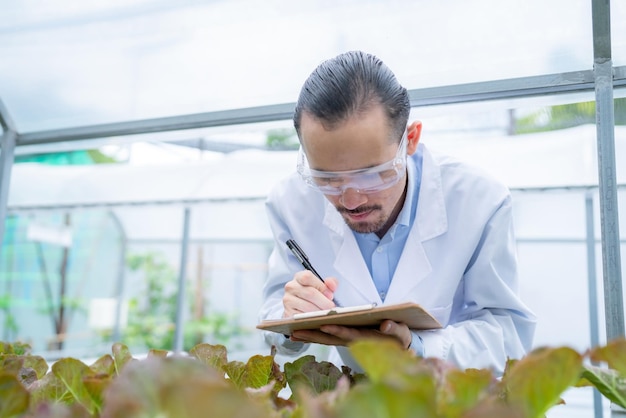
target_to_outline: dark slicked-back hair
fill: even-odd
[[[359,51],[351,51],[339,55],[320,64],[305,81],[300,93],[293,118],[296,131],[300,138],[300,124],[303,113],[308,113],[322,123],[326,129],[331,130],[351,118],[369,110],[374,105],[381,104],[384,108],[394,135],[394,139],[399,141],[406,127],[410,110],[410,104],[407,90],[400,85],[392,71],[378,57]]]

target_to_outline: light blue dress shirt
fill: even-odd
[[[355,238],[383,303],[410,231],[416,218],[416,212],[421,181],[422,165],[422,147],[417,148],[415,158],[407,158],[407,166],[408,186],[404,205],[395,222],[381,239],[374,233],[362,233],[354,232]],[[412,332],[412,339],[408,348],[421,356],[425,356],[424,346],[420,336]]]
[[[363,233],[353,232],[363,257],[376,286],[378,292],[382,301],[384,301],[410,231],[416,217],[416,211],[421,180],[422,162],[422,149],[418,147],[415,158],[407,158],[408,187],[404,205],[395,222],[383,237],[379,238],[375,233]]]

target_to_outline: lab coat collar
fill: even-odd
[[[413,230],[417,229],[419,232],[419,237],[421,242],[431,239],[446,232],[448,227],[447,215],[440,166],[433,156],[423,144],[419,144],[423,149],[423,155],[422,176],[416,218]]]

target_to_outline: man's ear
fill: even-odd
[[[407,151],[408,155],[412,155],[416,150],[420,139],[422,127],[422,121],[413,121],[407,128],[407,138],[408,142],[407,147]]]

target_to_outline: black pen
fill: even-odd
[[[286,240],[286,244],[293,254],[297,258],[304,268],[310,271],[320,280],[324,283],[324,281],[320,274],[316,271],[310,262],[307,255],[293,239]],[[337,307],[341,306],[335,298],[334,302]]]

